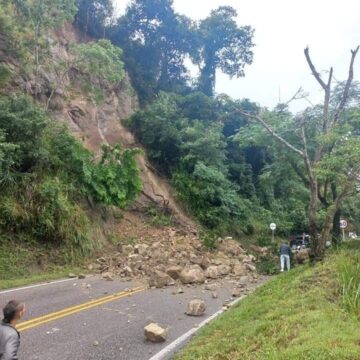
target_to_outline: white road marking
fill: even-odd
[[[25,290],[40,287],[47,286],[51,285],[56,284],[73,281],[79,280],[76,278],[68,278],[70,279],[65,279],[61,280],[46,282],[33,285],[16,288],[5,290],[0,292],[0,295],[17,291]]]
[[[203,327],[209,323],[220,315],[226,311],[224,309],[220,309],[220,310],[216,312],[198,325],[198,326],[191,329],[187,332],[182,335],[149,359],[150,360],[161,360],[165,359],[168,355],[172,354],[178,347],[184,343]],[[247,296],[242,296],[229,304],[230,307],[232,307],[245,298]]]

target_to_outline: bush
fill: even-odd
[[[92,198],[95,202],[124,208],[136,197],[142,187],[135,159],[136,150],[123,150],[119,147],[104,146],[100,162],[95,162],[92,158],[92,154],[84,148],[80,142],[71,136],[66,128],[51,121],[46,113],[35,105],[28,97],[17,95],[0,99],[0,179],[0,230],[19,235],[26,235],[39,242],[66,246],[82,253],[92,250],[95,245],[90,236],[90,220],[81,205],[86,198]]]
[[[237,194],[236,189],[225,177],[222,173],[215,168],[207,166],[200,162],[196,164],[193,174],[189,174],[182,172],[176,173],[173,180],[180,199],[185,203],[192,213],[196,214],[202,224],[211,229],[218,228],[226,228],[231,222],[234,227],[234,222],[246,218],[246,208]]]

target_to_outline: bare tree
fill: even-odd
[[[321,196],[319,193],[319,183],[318,176],[315,170],[325,155],[332,151],[320,142],[316,144],[315,151],[310,155],[305,123],[305,118],[300,119],[300,130],[301,146],[297,146],[289,142],[272,128],[262,114],[253,114],[241,111],[239,112],[248,118],[257,122],[273,137],[280,143],[294,153],[302,158],[306,172],[306,182],[310,192],[310,198],[308,218],[309,226],[309,231],[312,241],[312,248],[315,256],[320,259],[324,256],[326,242],[329,238],[331,232],[334,216],[336,212],[356,181],[356,173],[349,173],[342,190],[337,194],[335,190],[333,204],[329,207],[323,227],[321,235],[318,237],[317,220],[318,203]],[[324,100],[322,108],[320,135],[326,135],[333,129],[338,122],[346,106],[349,96],[350,89],[354,76],[354,64],[356,56],[359,50],[359,46],[351,52],[351,58],[349,68],[348,77],[339,101],[334,111],[330,111],[330,102],[332,90],[333,76],[333,68],[330,68],[326,82],[317,70],[311,59],[308,46],[304,51],[305,57],[313,76],[320,85],[324,92]]]

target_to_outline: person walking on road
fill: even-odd
[[[11,300],[3,309],[4,317],[0,326],[0,360],[19,360],[17,355],[20,344],[20,335],[16,329],[16,325],[25,313],[25,305],[14,300]]]
[[[289,271],[290,269],[290,263],[291,249],[289,245],[290,244],[285,243],[280,246],[280,258],[281,272],[284,272],[285,264],[286,263],[287,270]]]

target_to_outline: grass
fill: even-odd
[[[73,273],[77,274],[81,272],[81,269],[77,267],[72,267],[56,268],[56,267],[45,272],[41,273],[30,274],[26,276],[20,278],[4,279],[0,279],[0,290],[19,287],[28,285],[33,284],[55,280],[61,279],[67,277],[69,273]]]
[[[24,242],[11,241],[5,237],[0,237],[0,289],[4,289],[26,285],[46,281],[58,279],[65,277],[70,273],[78,274],[81,270],[81,260],[75,263],[67,261],[68,255],[62,250],[57,250],[36,244],[28,244]]]
[[[333,360],[360,359],[359,307],[360,271],[359,265],[360,259],[359,250],[343,249],[330,254],[324,262],[313,267],[307,266],[297,268],[288,273],[277,276],[244,300],[237,306],[206,327],[175,359],[180,360],[231,360],[286,360]]]

